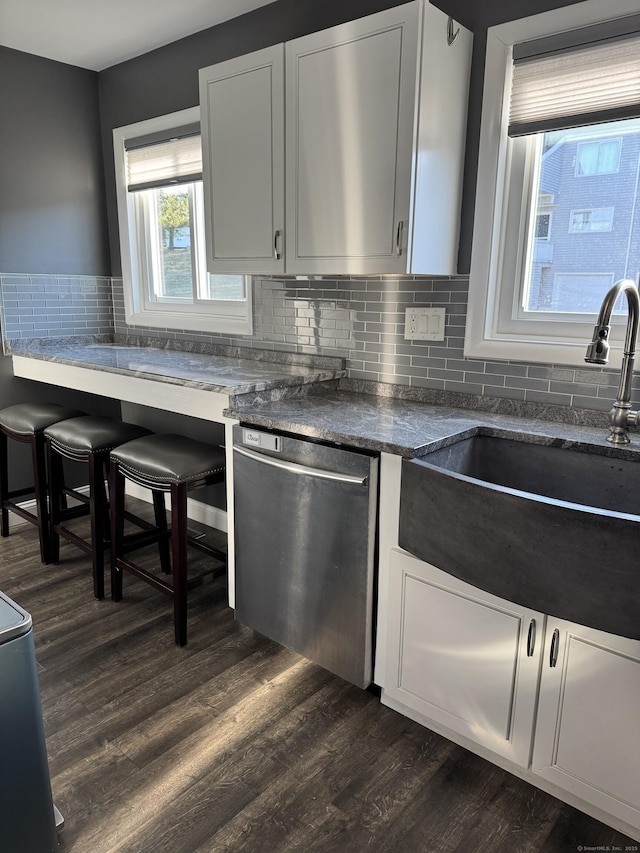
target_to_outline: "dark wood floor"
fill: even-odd
[[[25,525],[0,543],[0,589],[32,613],[54,800],[66,819],[59,846],[66,853],[190,853],[201,851],[365,851],[408,853],[521,853],[623,848],[636,843],[379,704],[373,692],[364,692],[234,622],[221,581],[207,581],[191,594],[188,647],[179,650],[174,644],[169,600],[138,580],[126,576],[123,603],[93,600],[87,559],[71,545],[63,545],[60,565],[46,568],[39,563],[35,528]]]

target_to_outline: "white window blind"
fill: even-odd
[[[518,136],[627,118],[640,118],[640,32],[553,52],[517,58],[515,47],[509,123],[509,136]]]
[[[201,139],[199,132],[189,132],[184,135],[178,133],[170,138],[152,139],[145,137],[126,141],[127,177],[127,190],[136,191],[173,184],[192,182],[202,180],[202,162]]]

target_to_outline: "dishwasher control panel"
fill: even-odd
[[[244,445],[251,446],[277,452],[281,452],[281,436],[270,434],[247,428],[242,428],[242,442]]]

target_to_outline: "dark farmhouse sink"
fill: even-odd
[[[524,606],[622,636],[640,640],[640,460],[622,459],[562,446],[535,444],[496,436],[474,435],[416,460],[403,460],[399,544],[407,551],[441,569],[484,590]]]

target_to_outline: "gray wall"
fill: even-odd
[[[74,275],[109,275],[108,250],[105,227],[104,190],[99,130],[97,74],[0,46],[0,105],[3,131],[0,138],[0,271],[4,273],[34,273]]]
[[[0,46],[0,164],[0,273],[84,275],[109,275],[109,264],[97,93],[97,74]],[[119,403],[90,395],[14,378],[10,359],[0,355],[0,407],[28,401],[51,400],[92,412],[119,415]],[[21,445],[12,456],[11,486],[17,488],[27,484],[30,474],[30,462]]]

